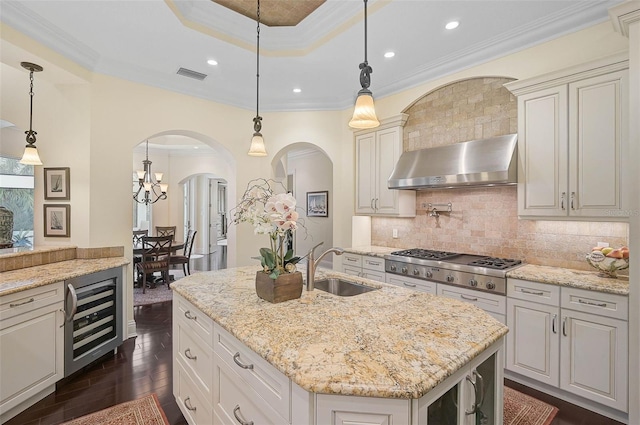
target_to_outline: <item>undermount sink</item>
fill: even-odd
[[[372,287],[366,286],[358,283],[337,278],[326,278],[314,282],[314,288],[339,296],[352,296],[379,289]]]

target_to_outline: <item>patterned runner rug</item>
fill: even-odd
[[[557,414],[558,408],[555,407],[508,387],[504,386],[504,425],[549,425]]]
[[[122,403],[112,407],[66,422],[60,425],[169,425],[167,418],[159,404],[156,394],[152,394],[143,398],[128,402]]]

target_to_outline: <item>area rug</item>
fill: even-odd
[[[134,288],[134,306],[140,306],[172,301],[173,295],[173,290],[167,288],[166,284],[159,284],[154,288],[147,288],[144,294],[142,292],[142,288]]]
[[[60,425],[170,425],[158,401],[156,394],[151,395],[132,401],[119,404],[103,410],[66,422]]]
[[[555,407],[513,389],[505,386],[504,389],[504,425],[550,425],[557,413],[559,409]]]

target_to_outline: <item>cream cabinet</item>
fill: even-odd
[[[385,267],[385,263],[384,259],[380,257],[363,255],[350,253],[344,253],[342,256],[342,273],[365,278],[377,281],[384,282],[386,278]]]
[[[415,196],[415,191],[409,190],[392,190],[387,188],[387,182],[403,150],[403,134],[402,127],[406,121],[407,115],[403,114],[391,120],[382,121],[381,126],[374,131],[356,133],[355,141],[356,161],[356,183],[355,204],[356,214],[393,216],[402,217],[415,217],[416,213]]]
[[[0,297],[0,346],[2,350],[0,357],[0,422],[4,422],[27,408],[55,390],[55,383],[64,377],[64,287],[63,282],[56,283]]]
[[[628,112],[628,61],[621,57],[614,57],[534,78],[516,81],[505,85],[518,99],[518,212],[521,217],[542,218],[594,218],[612,220],[628,217],[628,201],[624,196],[630,189],[624,187],[626,181],[628,140],[627,132]]]
[[[436,295],[438,286],[436,282],[429,281],[406,276],[389,273],[390,274],[386,274],[386,283],[401,287],[431,294]]]
[[[624,296],[551,285],[515,279],[508,279],[507,321],[510,331],[507,337],[507,369],[558,389],[575,395],[621,412],[628,412],[628,299]],[[610,412],[598,408],[599,413],[611,416]],[[593,403],[582,404],[593,409]]]

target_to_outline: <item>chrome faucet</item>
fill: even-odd
[[[334,253],[337,255],[342,255],[345,251],[341,248],[333,247],[324,252],[316,259],[314,257],[314,253],[315,249],[321,246],[324,242],[321,242],[315,246],[311,249],[307,255],[307,267],[306,282],[307,290],[310,291],[314,289],[315,273],[318,265],[325,255],[330,253]]]

